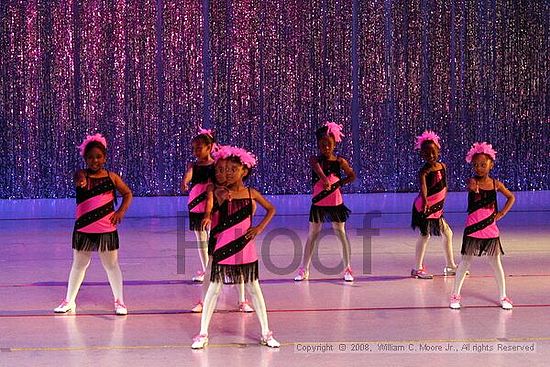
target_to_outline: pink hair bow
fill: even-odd
[[[342,134],[343,126],[334,122],[326,122],[325,125],[328,129],[328,134],[332,134],[335,140],[335,142],[340,142],[342,141],[342,137],[346,135]]]
[[[211,138],[214,139],[213,132],[211,129],[203,129],[202,127],[200,128],[199,129],[199,134],[202,134],[207,135]]]

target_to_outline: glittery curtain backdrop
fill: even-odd
[[[466,1],[456,0],[367,1],[309,0],[269,1],[255,0],[88,0],[84,1],[4,0],[0,4],[0,196],[6,198],[54,197],[73,196],[69,173],[83,164],[74,146],[89,132],[101,131],[109,140],[109,168],[122,174],[137,195],[170,195],[178,193],[178,184],[190,154],[189,140],[201,125],[215,129],[221,142],[246,146],[261,159],[251,183],[267,193],[301,193],[310,190],[307,157],[315,152],[314,130],[326,119],[344,124],[346,137],[337,150],[351,161],[360,179],[347,190],[359,192],[417,190],[416,175],[421,162],[412,148],[414,136],[429,127],[443,136],[442,159],[449,164],[449,188],[459,190],[470,171],[463,158],[472,141],[489,140],[499,152],[495,174],[515,190],[550,189],[548,170],[550,161],[549,78],[548,64],[550,11],[548,2],[501,0]]]
[[[264,192],[273,193],[308,192],[310,185],[307,158],[315,152],[314,130],[325,120],[338,121],[346,126],[346,136],[351,136],[351,35],[352,10],[349,2],[321,0],[307,1],[239,1],[211,0],[212,63],[213,69],[212,110],[213,122],[222,142],[231,142],[247,147],[258,155],[261,164],[253,178],[254,184]],[[340,148],[345,155],[351,152],[351,140],[347,138]]]

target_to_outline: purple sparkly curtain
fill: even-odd
[[[179,181],[190,155],[189,141],[200,125],[215,129],[221,142],[241,145],[255,152],[261,160],[251,183],[265,193],[306,193],[310,188],[307,157],[315,152],[314,130],[326,119],[344,124],[346,137],[338,149],[357,169],[360,179],[347,190],[357,192],[417,190],[416,175],[421,162],[412,148],[414,137],[428,127],[443,137],[442,159],[449,165],[449,189],[459,190],[470,171],[463,158],[472,142],[487,139],[498,151],[495,174],[514,190],[550,189],[548,169],[550,163],[549,76],[548,65],[550,9],[548,2],[501,0],[466,1],[460,0],[363,1],[313,0],[264,1],[258,0],[88,0],[84,1],[6,0],[0,2],[0,198],[60,197],[73,196],[69,173],[83,164],[75,148],[86,134],[100,130],[109,139],[109,169],[119,172],[138,195],[177,195]]]

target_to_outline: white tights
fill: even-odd
[[[206,268],[208,263],[208,239],[209,235],[208,231],[194,231],[198,246],[199,257],[201,262],[201,270],[206,272]]]
[[[200,334],[206,335],[208,334],[208,330],[212,315],[216,307],[217,302],[223,283],[219,282],[210,282],[203,304],[203,311],[201,317],[201,325]],[[269,331],[266,306],[261,288],[258,280],[255,280],[246,284],[248,291],[251,296],[254,308],[260,323],[262,335],[266,335]]]
[[[451,229],[444,219],[442,220],[441,231],[443,235],[443,247],[445,255],[446,262],[446,266],[449,267],[455,268],[456,266],[453,255],[453,249],[452,245],[453,233]],[[416,242],[415,263],[415,269],[420,269],[424,267],[423,264],[428,242],[431,237],[429,234],[426,236],[420,236]]]
[[[314,250],[317,244],[322,227],[322,223],[310,222],[309,227],[309,231],[307,241],[305,246],[303,263],[302,265],[305,270],[309,271]],[[351,267],[351,249],[349,241],[346,234],[344,222],[331,222],[335,234],[342,244],[344,268]]]
[[[66,300],[70,302],[74,302],[81,285],[85,276],[86,271],[91,261],[92,252],[88,251],[79,251],[73,250],[73,261],[69,277]],[[112,251],[103,251],[98,252],[100,258],[103,266],[107,274],[114,298],[124,304],[123,297],[123,283],[122,274],[118,262],[118,250],[114,250]]]
[[[205,270],[205,274],[202,286],[202,300],[205,300],[206,296],[210,283],[210,277],[212,261],[212,257],[210,255],[208,258],[207,266]],[[245,287],[244,283],[239,283],[234,285],[237,289],[239,298],[239,302],[241,303],[246,301],[245,292]]]
[[[502,265],[500,252],[495,256],[488,256],[490,264],[493,269],[495,277],[499,291],[499,295],[501,299],[506,297],[506,291],[505,276],[504,271]],[[472,255],[463,255],[462,260],[458,267],[455,279],[453,290],[453,294],[460,295],[461,290],[467,273],[472,263],[474,256]]]

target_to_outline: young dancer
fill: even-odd
[[[194,232],[197,241],[199,256],[201,263],[201,267],[191,279],[196,282],[203,282],[208,259],[207,249],[208,237],[208,231],[200,227],[204,217],[207,189],[214,179],[214,161],[211,154],[215,144],[215,141],[211,130],[200,129],[198,134],[192,140],[192,151],[196,159],[196,163],[190,163],[182,180],[181,185],[182,192],[189,191],[188,204],[189,214],[189,229]],[[189,192],[190,185],[191,189]]]
[[[219,208],[218,223],[212,230],[212,234],[215,238],[212,263],[211,282],[205,297],[200,332],[193,340],[192,349],[203,349],[209,342],[208,330],[211,318],[223,283],[228,284],[243,283],[248,287],[261,328],[260,344],[272,347],[280,347],[279,341],[275,340],[269,328],[265,303],[259,282],[258,267],[258,259],[255,247],[255,237],[262,232],[275,214],[275,208],[259,193],[254,189],[245,186],[243,180],[249,176],[252,168],[256,165],[256,158],[244,149],[232,147],[223,147],[218,153],[219,159],[227,159],[227,165],[226,186],[228,191],[225,195],[220,191],[215,193],[214,200],[218,201]],[[260,204],[267,212],[263,219],[257,226],[252,226],[252,220],[256,203]]]
[[[466,274],[475,256],[487,256],[493,269],[499,292],[499,301],[502,308],[508,310],[513,308],[512,301],[508,298],[506,293],[505,276],[501,261],[502,249],[497,222],[508,213],[515,201],[514,195],[505,187],[503,183],[489,176],[494,164],[496,153],[491,144],[483,142],[473,144],[466,157],[466,162],[471,163],[475,175],[468,180],[468,214],[463,239],[461,252],[463,256],[456,275],[449,308],[460,309],[461,305],[461,298],[460,293]],[[497,200],[497,192],[502,193],[507,200],[503,209],[499,212]]]
[[[342,125],[327,121],[323,126],[316,131],[316,136],[320,155],[309,158],[312,169],[313,183],[313,196],[309,219],[309,232],[305,248],[302,266],[294,279],[298,281],[308,280],[312,256],[322,227],[322,222],[331,222],[333,228],[342,245],[344,266],[344,281],[354,281],[351,265],[351,251],[350,244],[345,231],[345,223],[351,211],[344,205],[340,187],[355,180],[356,176],[353,170],[346,160],[334,152],[337,143],[341,142],[342,132]],[[346,176],[342,179],[342,170]]]
[[[428,273],[424,265],[424,258],[428,242],[431,235],[439,236],[443,234],[444,239],[443,246],[445,253],[446,265],[443,271],[445,276],[455,275],[457,266],[454,261],[452,242],[453,233],[443,216],[443,207],[447,193],[446,170],[446,165],[439,161],[440,145],[440,137],[432,131],[427,130],[416,138],[415,149],[420,150],[420,154],[425,163],[419,171],[420,192],[413,204],[411,225],[413,229],[419,227],[420,235],[416,244],[415,265],[411,272],[411,276],[418,279],[432,279],[433,275]]]
[[[100,133],[87,137],[79,147],[80,153],[87,165],[87,169],[78,171],[75,175],[76,197],[77,206],[76,211],[76,220],[72,239],[73,257],[72,267],[70,272],[66,297],[60,305],[53,311],[57,313],[64,313],[76,310],[76,297],[83,280],[93,252],[98,252],[100,258],[109,280],[114,297],[115,314],[120,315],[126,315],[128,311],[123,298],[123,281],[118,259],[119,239],[117,229],[127,210],[132,199],[132,193],[119,175],[104,168],[107,158],[107,141]],[[115,211],[115,189],[124,197],[119,209]]]
[[[224,198],[229,196],[229,190],[225,187],[226,183],[227,160],[222,158],[217,160],[217,152],[213,152],[213,156],[216,160],[215,165],[215,179],[212,185],[210,185],[207,191],[207,200],[204,218],[201,226],[203,231],[211,227],[215,231],[218,224],[219,210],[218,202],[214,200],[215,193]],[[254,311],[249,302],[245,297],[245,287],[243,282],[235,284],[239,294],[239,300],[238,307],[239,311],[247,313]],[[203,283],[203,297],[191,310],[192,312],[199,313],[203,311],[203,301],[210,283],[210,278],[206,276]],[[211,269],[212,259],[215,243],[215,237],[210,234],[208,246],[208,256],[207,275]],[[225,148],[220,147],[221,151],[225,151]]]

